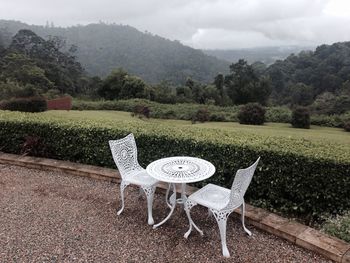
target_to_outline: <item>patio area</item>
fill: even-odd
[[[270,234],[261,231],[248,224],[247,227],[253,232],[253,236],[248,237],[243,230],[241,224],[236,217],[230,217],[227,229],[227,240],[231,258],[222,258],[219,234],[215,218],[207,218],[207,210],[198,206],[192,210],[192,217],[205,233],[203,237],[194,231],[187,240],[182,236],[188,230],[188,221],[184,211],[178,207],[170,220],[158,229],[154,230],[147,223],[146,198],[138,199],[139,189],[129,186],[126,190],[126,207],[121,215],[117,216],[116,211],[120,206],[118,185],[109,182],[74,176],[60,172],[45,171],[0,164],[0,262],[141,262],[332,262],[316,254],[301,248]],[[169,212],[164,199],[164,195],[156,193],[154,198],[153,215],[156,223],[162,220]]]

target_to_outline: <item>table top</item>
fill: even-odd
[[[215,172],[215,168],[213,164],[205,160],[198,158],[181,156],[177,156],[173,157],[164,158],[157,160],[149,164],[146,169],[149,175],[154,178],[161,181],[171,183],[189,183],[201,181],[206,179],[212,176]]]

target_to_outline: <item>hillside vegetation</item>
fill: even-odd
[[[227,72],[229,63],[207,55],[201,51],[183,45],[177,41],[171,41],[156,35],[141,32],[131,26],[112,24],[92,24],[85,26],[76,26],[65,28],[28,25],[24,23],[12,21],[0,20],[0,28],[3,32],[5,43],[10,43],[9,36],[16,34],[19,29],[29,29],[45,39],[49,36],[59,36],[66,40],[68,46],[75,44],[78,48],[76,53],[78,60],[91,75],[98,75],[102,77],[106,76],[114,68],[122,67],[129,72],[138,76],[151,83],[156,83],[164,80],[168,80],[174,83],[184,83],[188,76],[202,82],[210,82],[220,72]]]

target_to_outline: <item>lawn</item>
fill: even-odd
[[[350,133],[345,132],[344,129],[315,126],[311,126],[311,129],[300,129],[292,128],[290,124],[282,123],[267,123],[261,126],[243,125],[233,122],[212,122],[192,124],[190,121],[176,120],[152,119],[141,119],[131,116],[130,112],[110,111],[48,111],[42,114],[55,118],[59,118],[77,120],[91,120],[95,122],[100,122],[104,124],[113,124],[119,121],[128,121],[142,123],[158,123],[167,125],[181,129],[184,127],[188,128],[193,127],[204,129],[217,129],[223,131],[233,132],[245,134],[253,134],[264,137],[282,137],[298,139],[303,139],[314,142],[326,142],[327,144],[344,145],[350,145]]]

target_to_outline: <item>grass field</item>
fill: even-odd
[[[194,127],[204,129],[218,129],[222,131],[232,131],[244,133],[254,134],[265,137],[275,136],[282,137],[299,139],[303,139],[314,142],[324,142],[337,145],[341,144],[350,146],[350,133],[345,132],[343,129],[313,126],[309,129],[300,129],[292,128],[290,124],[280,123],[267,123],[261,126],[251,125],[242,125],[238,123],[230,122],[212,122],[192,124],[188,121],[176,120],[152,119],[140,119],[136,117],[131,117],[130,112],[110,111],[48,111],[43,114],[56,118],[70,119],[75,120],[80,120],[100,122],[104,124],[113,124],[119,121],[128,121],[142,123],[159,123],[175,127],[180,129],[184,127]]]

